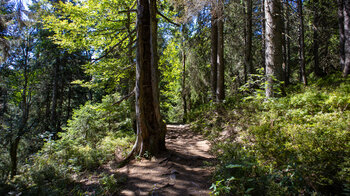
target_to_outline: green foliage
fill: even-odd
[[[87,103],[78,110],[75,111],[72,120],[69,120],[68,125],[65,132],[59,133],[60,139],[55,141],[49,139],[41,151],[37,156],[38,159],[49,157],[63,165],[70,167],[74,170],[78,171],[95,168],[99,165],[112,158],[117,146],[127,150],[134,139],[130,120],[128,117],[127,108],[127,104],[123,103],[118,107],[113,106],[115,101],[120,97],[116,95],[111,95],[104,98],[101,103],[95,104]]]
[[[160,70],[162,74],[160,94],[161,94],[161,105],[162,113],[166,115],[166,120],[172,122],[180,122],[182,119],[182,108],[181,97],[182,65],[180,61],[179,52],[180,45],[173,39],[168,44],[161,57],[159,64]]]
[[[214,141],[214,152],[218,155],[219,161],[212,188],[212,195],[229,195],[233,193],[237,195],[278,195],[301,194],[349,194],[350,123],[350,110],[348,106],[350,102],[349,91],[350,85],[347,81],[324,84],[322,88],[313,85],[293,93],[288,96],[263,102],[259,99],[247,99],[243,102],[236,102],[236,106],[227,102],[225,112],[219,111],[217,107],[208,107],[201,110],[197,115],[197,120],[192,127],[200,127],[216,137],[211,137]],[[222,137],[221,133],[224,129],[227,135],[232,130],[236,131],[230,137]],[[214,112],[219,112],[223,119],[218,122]]]
[[[23,173],[14,184],[19,184],[23,183],[23,187],[18,190],[25,189],[29,186],[29,191],[34,191],[34,193],[59,195],[59,191],[72,191],[76,185],[72,184],[72,187],[64,187],[74,181],[71,175],[75,174],[79,175],[83,171],[95,169],[102,164],[114,158],[117,148],[120,149],[123,157],[130,150],[135,139],[128,113],[128,106],[126,102],[121,103],[119,106],[115,106],[115,102],[120,98],[117,94],[113,94],[104,98],[101,103],[92,104],[88,102],[79,109],[75,110],[72,118],[65,129],[65,131],[58,134],[59,139],[53,140],[51,135],[45,136],[46,143],[38,153],[32,156],[28,163],[24,166]],[[102,192],[111,194],[117,191],[119,186],[117,186],[113,176],[105,176],[100,179]],[[41,191],[49,191],[47,193]]]

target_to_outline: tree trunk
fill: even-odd
[[[283,60],[282,47],[282,31],[281,4],[281,0],[266,0],[265,5],[265,10],[266,26],[265,24],[266,32],[266,37],[265,35],[266,43],[266,50],[265,54],[266,60],[266,74],[267,78],[266,93],[266,98],[275,97],[274,91],[274,87],[275,83],[274,78],[281,82],[282,74],[282,64]]]
[[[289,17],[290,11],[289,4],[289,0],[286,0],[286,10],[285,27],[285,54],[286,57],[285,62],[285,67],[284,71],[285,77],[284,75],[285,84],[287,87],[290,83],[290,71],[291,73],[290,64],[291,55],[290,48],[290,21]]]
[[[266,27],[265,10],[265,0],[261,0],[261,6],[262,18],[261,22],[262,26],[262,32],[261,36],[262,42],[261,41],[262,46],[261,50],[262,64],[262,68],[263,66],[265,73],[266,71],[266,62],[265,55],[266,43],[265,38],[266,30],[265,25]]]
[[[224,4],[223,0],[219,0],[218,5],[218,60],[217,79],[217,102],[222,102],[225,98],[225,90],[224,81],[225,83],[224,76],[224,71],[225,69],[224,62],[224,16],[223,11],[224,13]]]
[[[157,51],[157,34],[156,5],[156,1],[138,0],[137,17],[137,31],[138,41],[136,74],[136,108],[137,130],[137,140],[134,147],[135,152],[142,156],[147,152],[153,155],[156,155],[165,150],[165,139],[166,129],[165,125],[162,121],[159,108],[159,103],[158,72],[158,68],[157,64],[158,60]]]
[[[186,92],[186,55],[184,49],[184,45],[183,48],[182,54],[183,60],[183,68],[182,85],[182,91],[183,107],[184,112],[183,117],[183,123],[186,123],[187,113],[187,109]]]
[[[60,57],[57,57],[56,61],[53,68],[53,81],[52,98],[51,115],[51,128],[56,134],[57,130],[56,124],[57,118],[57,111],[58,97],[58,93],[59,83],[58,85],[59,75]],[[59,55],[58,53],[57,55]]]
[[[322,70],[320,69],[319,60],[319,38],[318,34],[319,18],[319,12],[318,8],[319,4],[318,0],[314,0],[314,6],[313,4],[314,10],[314,23],[313,40],[313,47],[314,65],[314,72],[316,76],[321,77],[324,75]]]
[[[350,0],[344,0],[345,4],[344,5],[344,23],[345,41],[345,63],[343,73],[344,78],[345,76],[346,78],[349,73],[350,69]]]
[[[338,13],[339,31],[339,48],[340,60],[340,64],[341,70],[344,70],[345,64],[345,40],[344,23],[344,0],[338,0]]]
[[[19,136],[17,136],[14,141],[13,140],[10,144],[10,151],[11,167],[11,171],[10,175],[12,179],[16,174],[17,176],[17,153],[20,140],[21,137]]]
[[[305,60],[304,43],[304,30],[303,7],[302,2],[301,0],[297,0],[298,10],[300,23],[299,26],[299,49],[300,67],[300,71],[301,81],[306,87],[307,83],[307,80],[305,70]]]
[[[247,0],[246,7],[246,23],[245,27],[246,31],[245,36],[245,65],[246,69],[245,78],[245,82],[247,82],[247,74],[249,74],[253,73],[254,67],[253,69],[252,60],[252,0]]]
[[[218,24],[217,15],[217,7],[215,3],[212,3],[211,18],[211,80],[212,100],[215,101],[216,101],[217,80],[217,64],[218,46],[218,29],[217,22]]]
[[[11,178],[13,178],[17,173],[17,166],[18,162],[17,155],[18,148],[21,137],[25,134],[26,129],[29,115],[29,105],[27,101],[28,81],[29,76],[28,75],[28,59],[29,53],[27,49],[23,49],[24,63],[24,71],[23,69],[24,82],[22,94],[21,106],[22,114],[20,123],[18,127],[18,131],[13,142],[12,140],[10,144],[10,149],[9,154],[10,152],[11,170]]]

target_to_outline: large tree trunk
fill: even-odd
[[[344,0],[345,4],[344,5],[344,23],[345,41],[345,48],[344,46],[345,52],[345,63],[343,73],[344,78],[345,76],[346,78],[349,73],[350,69],[350,0]]]
[[[344,23],[344,0],[338,0],[338,13],[339,31],[339,46],[340,64],[341,70],[344,70],[345,64],[345,40]]]
[[[224,62],[224,16],[223,11],[224,13],[224,4],[223,0],[219,0],[218,5],[218,61],[217,80],[217,100],[218,102],[222,102],[225,98],[225,90],[224,81],[225,83],[224,76],[224,71],[225,69]]]
[[[299,17],[300,22],[299,27],[299,49],[300,67],[300,74],[301,82],[305,85],[307,85],[307,80],[305,70],[305,60],[304,43],[304,30],[303,7],[302,2],[301,0],[297,0]]]
[[[266,98],[275,97],[274,90],[274,84],[275,82],[273,78],[275,78],[280,82],[282,78],[282,64],[283,60],[282,47],[282,31],[281,4],[281,0],[266,0],[265,5],[265,10],[266,26],[265,24],[266,32],[266,37],[265,35],[266,43],[266,49],[265,53],[266,63],[266,74],[267,78],[266,93]]]
[[[211,18],[211,82],[212,100],[215,101],[216,101],[217,79],[217,65],[218,45],[218,39],[217,12],[217,5],[214,3],[212,3]]]
[[[165,125],[162,121],[160,114],[159,103],[158,74],[158,68],[157,64],[158,60],[157,53],[157,31],[156,8],[156,1],[142,0],[138,0],[137,17],[137,27],[138,45],[137,54],[136,77],[136,102],[137,136],[137,140],[134,147],[135,152],[142,156],[146,152],[155,155],[165,150],[165,139],[166,129]]]
[[[245,12],[246,16],[245,33],[245,73],[245,82],[247,82],[247,75],[253,73],[252,56],[252,0],[247,0]]]

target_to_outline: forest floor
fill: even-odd
[[[151,195],[158,196],[162,195],[181,196],[191,195],[196,196],[205,195],[209,195],[209,191],[211,176],[214,168],[210,165],[215,161],[215,157],[210,154],[210,143],[200,135],[191,131],[188,125],[167,125],[167,131],[166,142],[167,152],[156,158],[146,159],[137,159],[133,160],[128,164],[122,168],[116,168],[116,163],[112,162],[105,165],[101,168],[101,172],[124,177],[125,181],[122,185],[121,191],[117,195],[133,196],[144,195]],[[80,183],[85,184],[85,188],[90,187],[90,191],[93,191],[94,184],[98,185],[98,178],[90,178],[84,182],[80,181]]]
[[[210,148],[210,144],[208,141],[204,140],[202,136],[195,133],[190,130],[188,125],[168,125],[167,128],[168,132],[166,138],[166,145],[168,152],[157,158],[153,158],[149,160],[144,159],[140,160],[135,160],[123,168],[119,169],[119,172],[127,176],[126,184],[120,195],[197,195],[209,195],[210,180],[213,169],[208,164],[214,161],[214,157],[209,152]]]

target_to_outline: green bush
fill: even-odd
[[[267,100],[244,98],[234,106],[230,105],[225,112],[220,112],[223,116],[220,122],[216,121],[217,117],[215,113],[218,108],[208,107],[200,111],[193,126],[208,133],[217,136],[219,132],[225,129],[234,129],[238,134],[227,140],[219,142],[215,137],[210,137],[214,141],[214,151],[219,159],[212,187],[212,195],[264,195],[323,194],[327,195],[334,194],[350,194],[350,83],[342,80],[342,82],[323,84],[321,88],[314,86],[296,89],[289,96]]]
[[[111,95],[104,98],[101,103],[97,103],[93,104],[88,102],[78,110],[75,110],[72,118],[63,132],[58,134],[59,139],[53,140],[51,134],[45,139],[45,143],[42,149],[28,160],[23,172],[13,184],[23,184],[23,186],[17,188],[17,190],[26,190],[29,194],[50,195],[72,194],[71,190],[77,194],[81,192],[78,185],[74,184],[73,176],[79,176],[81,172],[95,169],[102,164],[114,158],[116,149],[121,150],[126,154],[131,148],[135,140],[134,132],[131,127],[131,121],[129,117],[127,102],[117,106],[113,104],[120,98],[116,95]],[[109,180],[104,187],[100,188],[113,192],[113,188],[108,186]],[[67,187],[67,183],[73,185]]]

